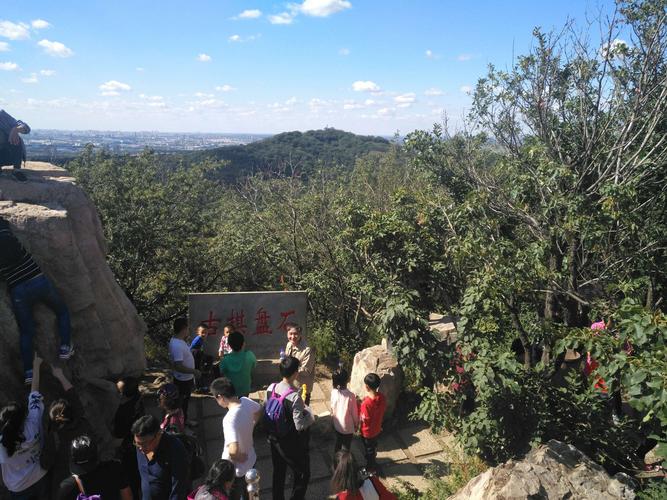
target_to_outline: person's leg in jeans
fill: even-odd
[[[304,447],[304,442],[302,439],[300,447],[299,445],[294,447],[289,456],[294,476],[294,480],[291,500],[304,500],[310,478],[310,462],[309,451],[307,447]]]
[[[287,464],[280,451],[278,442],[272,439],[270,441],[271,455],[273,468],[272,487],[273,500],[284,500],[284,490]]]
[[[182,381],[174,378],[174,382],[178,389],[181,399],[181,407],[183,411],[184,415],[184,420],[187,424],[188,414],[188,410],[189,402],[191,394],[193,387],[193,380]]]
[[[11,299],[14,313],[18,324],[20,335],[20,346],[21,356],[26,377],[32,374],[33,346],[33,340],[35,332],[35,327],[32,312],[33,301],[31,296],[29,282],[24,282],[14,287],[11,291]]]
[[[369,471],[377,471],[377,464],[376,460],[377,454],[377,440],[378,440],[377,436],[372,438],[363,438],[364,450],[364,454],[366,461],[366,466]]]
[[[247,484],[244,475],[240,477],[235,477],[234,481],[233,481],[229,495],[229,500],[249,500],[249,495],[247,489]]]
[[[336,439],[334,453],[335,454],[342,449],[345,451],[350,451],[351,443],[353,434],[343,434],[336,431]]]
[[[71,327],[69,311],[64,301],[51,282],[45,277],[40,288],[42,292],[40,296],[41,301],[54,311],[57,317],[60,340],[60,345],[70,347],[71,345]]]

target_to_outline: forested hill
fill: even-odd
[[[188,159],[196,162],[208,159],[229,161],[220,171],[220,180],[233,181],[242,176],[261,171],[269,172],[285,169],[289,172],[294,171],[307,173],[319,164],[327,166],[343,165],[351,168],[358,156],[373,151],[387,151],[390,144],[388,140],[377,136],[363,136],[331,128],[304,132],[294,131],[279,134],[266,139],[241,146],[228,146],[189,154]]]

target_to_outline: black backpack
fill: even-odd
[[[201,477],[206,471],[206,467],[201,455],[203,455],[202,450],[196,438],[184,433],[168,433],[172,436],[178,439],[184,447],[189,471],[188,478],[192,481]]]

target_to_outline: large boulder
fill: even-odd
[[[511,460],[504,464],[490,469],[473,479],[462,489],[450,498],[450,500],[510,500],[533,499],[588,499],[593,500],[634,499],[635,495],[629,477],[620,473],[611,478],[601,466],[594,462],[573,446],[552,439],[548,444],[540,446],[532,451],[521,461]]]
[[[349,388],[358,398],[363,399],[366,395],[364,377],[369,373],[375,373],[381,378],[380,392],[385,395],[387,403],[387,407],[385,415],[385,420],[392,416],[395,408],[398,397],[402,389],[403,379],[403,373],[396,359],[389,351],[385,343],[367,348],[357,353],[354,358]]]
[[[71,315],[72,339],[76,353],[66,364],[91,421],[100,428],[100,438],[108,438],[103,425],[111,419],[117,403],[115,387],[111,380],[122,375],[140,375],[145,365],[143,337],[145,328],[134,307],[119,286],[106,261],[107,248],[99,218],[94,205],[66,171],[47,163],[29,161],[25,170],[27,182],[19,182],[5,170],[0,177],[0,215],[9,221],[14,232],[55,286],[67,304]],[[19,351],[19,334],[5,282],[0,282],[0,376],[3,382],[0,391],[1,401],[24,397],[23,374]],[[49,363],[59,363],[57,356],[58,338],[54,313],[39,304],[34,310],[36,325],[35,348]]]

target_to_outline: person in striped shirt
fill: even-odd
[[[73,353],[70,340],[71,334],[70,316],[66,305],[54,286],[42,272],[38,265],[12,232],[10,225],[4,218],[0,217],[0,279],[6,281],[11,298],[12,305],[19,328],[20,334],[20,349],[25,375],[25,383],[30,384],[32,380],[33,341],[35,330],[32,308],[36,303],[41,302],[54,311],[57,317],[60,340],[59,359],[69,359]]]
[[[0,167],[6,165],[11,165],[16,169],[20,169],[22,161],[25,161],[26,155],[25,145],[19,134],[26,134],[30,133],[30,127],[24,122],[15,119],[5,111],[0,108]]]

